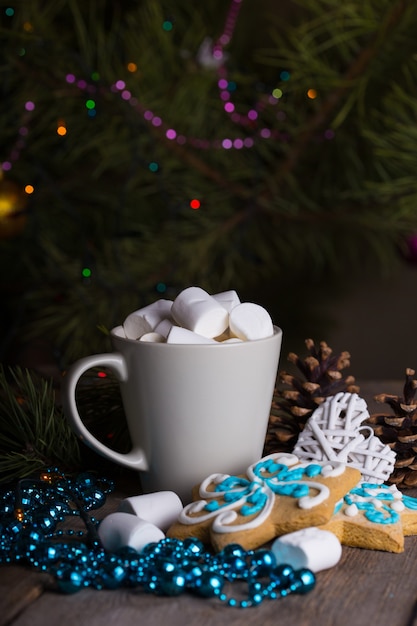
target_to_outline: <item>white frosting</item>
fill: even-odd
[[[238,532],[258,527],[268,519],[274,506],[275,500],[275,495],[269,488],[265,487],[264,490],[267,496],[266,506],[262,509],[261,513],[254,518],[241,524],[233,524],[237,517],[237,514],[235,510],[228,510],[225,516],[221,512],[215,519],[212,527],[215,532],[220,533]]]
[[[359,511],[359,510],[356,504],[350,504],[352,505],[348,505],[344,510],[344,514],[349,517],[353,517],[357,515]]]
[[[406,507],[402,501],[397,500],[393,502],[392,501],[391,507],[394,511],[399,512],[399,513],[405,510]]]
[[[304,481],[311,488],[317,489],[318,493],[313,496],[304,496],[299,499],[298,504],[300,508],[306,509],[310,509],[322,503],[328,498],[330,494],[330,490],[327,486],[320,483],[309,481]]]
[[[344,473],[346,465],[344,463],[336,462],[332,462],[334,463],[329,463],[325,464],[322,471],[322,475],[326,477],[336,477],[340,476]]]

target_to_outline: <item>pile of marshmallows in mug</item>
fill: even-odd
[[[248,302],[241,303],[238,294],[233,290],[211,295],[199,287],[189,287],[180,292],[174,301],[161,299],[128,315],[123,324],[123,332],[126,338],[147,342],[193,344],[249,341],[261,339],[272,336],[274,332],[272,320],[268,312],[260,305]]]

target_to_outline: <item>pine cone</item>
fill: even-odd
[[[277,385],[274,393],[268,430],[265,443],[264,453],[269,454],[279,451],[289,452],[293,450],[299,434],[303,429],[308,419],[313,412],[326,398],[342,391],[353,393],[359,393],[359,387],[354,385],[355,381],[353,376],[343,377],[341,370],[350,366],[350,355],[347,351],[336,355],[332,355],[332,350],[324,341],[320,342],[318,351],[312,339],[306,339],[305,344],[310,353],[303,360],[293,353],[288,354],[288,360],[296,366],[301,373],[301,377],[289,374],[285,371],[279,372]]]
[[[388,394],[379,394],[374,398],[377,402],[389,404],[394,413],[390,415],[384,413],[371,415],[367,421],[373,428],[375,433],[383,443],[388,444],[397,454],[394,470],[387,482],[409,488],[417,486],[417,401],[415,397],[417,386],[417,380],[413,379],[415,373],[414,369],[407,368],[405,374],[405,381],[402,397]]]

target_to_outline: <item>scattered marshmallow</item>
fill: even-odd
[[[148,332],[150,333],[146,333],[139,338],[139,341],[145,342],[160,343],[165,343],[166,339],[164,336],[156,332]]]
[[[211,295],[217,301],[230,313],[231,310],[240,303],[240,298],[235,290],[231,290]]]
[[[171,311],[174,319],[179,325],[205,337],[213,338],[222,334],[227,328],[229,324],[229,316],[227,311],[224,306],[202,289],[198,287],[189,287],[181,292],[176,298],[173,303]]]
[[[262,306],[248,302],[239,304],[231,310],[229,317],[229,326],[232,334],[245,341],[252,340],[262,339],[273,335],[273,325],[272,320],[268,312]]]
[[[162,491],[125,498],[120,503],[118,509],[121,512],[132,514],[156,526],[163,531],[166,532],[171,525],[175,522],[183,509],[183,505],[178,495],[172,491]]]
[[[217,342],[213,339],[197,334],[185,328],[177,326],[173,326],[166,339],[167,343],[176,344],[216,344]]]
[[[100,523],[98,527],[98,534],[104,549],[113,552],[125,547],[131,547],[140,553],[146,545],[153,542],[158,542],[165,537],[164,532],[154,524],[139,518],[129,513],[119,512],[115,512],[105,517]]]
[[[160,299],[128,315],[123,324],[124,330],[127,338],[134,339],[138,339],[145,334],[154,330],[159,323],[170,315],[172,304],[172,300]]]
[[[290,565],[295,569],[306,568],[316,572],[333,567],[339,562],[342,553],[342,549],[340,541],[332,532],[323,530],[316,527],[309,527],[281,536],[273,542],[271,549],[275,556],[278,564],[286,564]]]

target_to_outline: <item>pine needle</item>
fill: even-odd
[[[25,369],[17,367],[7,369],[0,365],[0,482],[7,482],[23,477],[48,466],[57,466],[64,471],[72,471],[80,466],[80,451],[78,442],[64,417],[60,408],[56,406],[52,383],[41,378]]]

